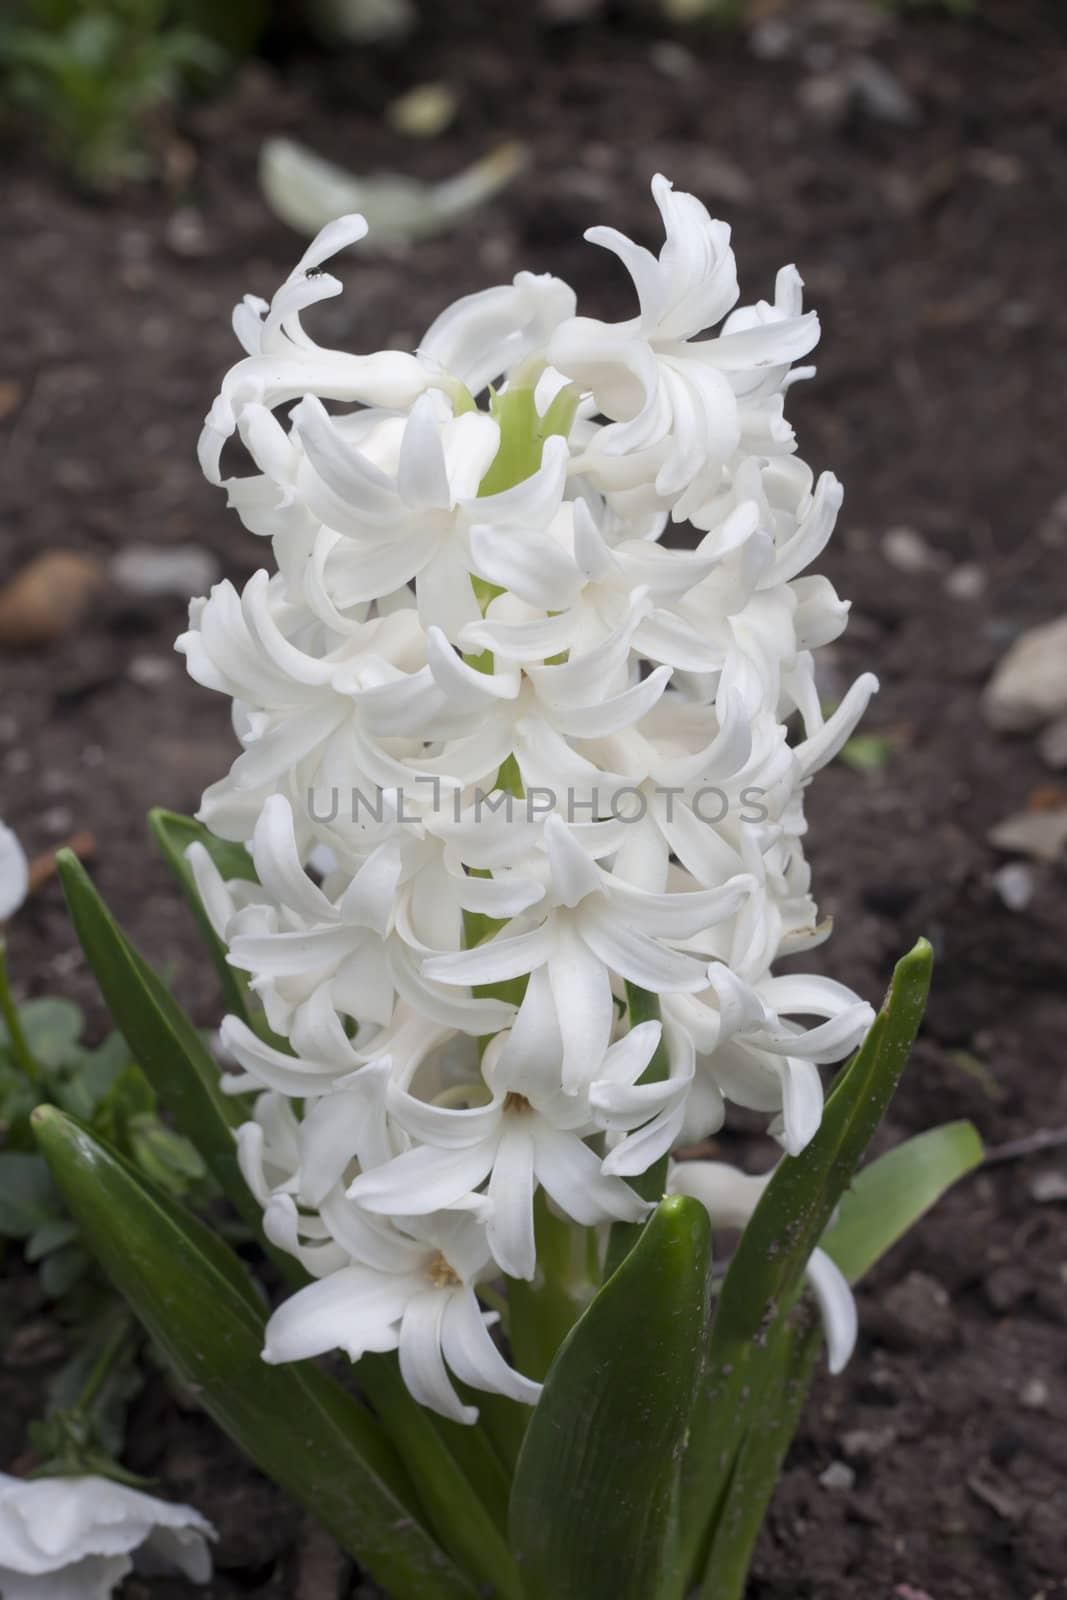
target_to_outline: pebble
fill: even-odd
[[[893,1342],[905,1348],[928,1349],[946,1348],[955,1342],[957,1331],[957,1320],[947,1292],[940,1282],[921,1272],[913,1271],[889,1289],[883,1298],[884,1332]]]
[[[1029,1184],[1029,1192],[1032,1199],[1039,1204],[1055,1203],[1067,1200],[1067,1171],[1052,1167],[1034,1175]]]
[[[905,526],[896,526],[885,532],[882,541],[882,552],[887,562],[898,571],[913,574],[927,572],[939,565],[938,559],[918,530]]]
[[[164,233],[165,244],[178,257],[193,258],[204,256],[210,252],[211,242],[202,213],[196,207],[186,206],[174,211],[165,224]]]
[[[140,687],[150,690],[162,687],[172,678],[174,669],[170,660],[160,657],[142,655],[131,658],[127,670],[128,678]]]
[[[104,574],[100,565],[93,557],[71,551],[57,550],[43,553],[27,564],[0,590],[0,648],[39,648],[52,643],[71,631],[85,614],[93,598],[104,586]]]
[[[996,849],[1013,854],[1020,854],[1035,860],[1054,862],[1060,858],[1067,843],[1067,806],[1053,809],[1028,811],[1017,813],[1003,820],[990,829],[987,836],[988,840]]]
[[[856,1476],[853,1468],[843,1461],[835,1460],[819,1475],[818,1483],[823,1487],[832,1490],[850,1490],[855,1486]]]
[[[950,598],[967,601],[979,600],[986,590],[987,577],[984,569],[976,563],[961,563],[951,569],[944,582],[945,592]]]
[[[842,1450],[848,1458],[857,1460],[874,1457],[890,1447],[896,1441],[896,1430],[887,1426],[880,1428],[858,1428],[845,1431],[841,1437]]]
[[[997,666],[982,698],[982,710],[988,724],[999,732],[1032,732],[1053,720],[1067,716],[1067,615],[1061,617],[1028,630],[1017,639]]]
[[[875,121],[903,128],[915,126],[922,118],[917,102],[893,73],[879,61],[868,55],[859,55],[852,60],[849,71],[849,82],[855,98],[863,110]]]
[[[1018,912],[1026,910],[1032,901],[1035,887],[1033,871],[1029,866],[1021,862],[1011,862],[998,869],[992,876],[993,887],[1004,905],[1011,911]]]
[[[172,595],[186,599],[206,593],[217,580],[220,573],[219,563],[211,552],[192,544],[162,546],[130,544],[118,552],[111,564],[111,577],[127,592],[146,597]]]
[[[1049,724],[1040,736],[1038,745],[1041,757],[1052,770],[1067,770],[1067,715]]]
[[[1042,1410],[1046,1409],[1050,1396],[1049,1386],[1044,1380],[1038,1377],[1031,1377],[1023,1386],[1019,1395],[1020,1404],[1025,1408],[1031,1410]]]
[[[1032,1281],[1025,1269],[1016,1264],[1009,1262],[996,1267],[985,1276],[983,1286],[986,1300],[995,1312],[1004,1313],[1010,1310],[1024,1298],[1032,1287]]]

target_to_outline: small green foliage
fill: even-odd
[[[185,0],[14,0],[0,23],[0,81],[8,104],[25,117],[52,155],[88,188],[106,189],[153,174],[156,165],[150,133],[153,118],[190,88],[216,78],[226,61],[226,48],[242,43],[240,28],[211,26],[212,12],[256,17],[262,2],[210,8]],[[244,48],[248,48],[257,28],[244,29]]]
[[[872,774],[882,771],[888,766],[892,751],[892,741],[885,736],[869,734],[870,735],[855,735],[845,744],[840,753],[840,760],[853,771],[863,774]]]

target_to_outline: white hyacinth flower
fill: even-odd
[[[27,857],[15,833],[0,821],[0,924],[15,914],[25,899],[28,889],[29,874]]]
[[[194,603],[179,645],[194,679],[231,699],[239,754],[204,796],[200,816],[217,835],[247,846],[256,878],[225,881],[202,844],[189,857],[209,919],[281,1041],[229,1016],[220,1037],[240,1069],[224,1086],[258,1096],[238,1139],[240,1164],[275,1246],[294,1255],[314,1280],[273,1315],[267,1359],[396,1349],[411,1392],[446,1415],[470,1420],[449,1378],[532,1402],[538,1387],[508,1366],[490,1333],[495,1278],[541,1279],[539,1216],[592,1231],[598,1249],[610,1222],[639,1222],[650,1205],[633,1187],[683,1142],[715,1132],[734,1103],[762,1113],[777,1144],[796,1155],[820,1125],[823,1067],[848,1055],[870,1027],[872,1008],[832,980],[779,974],[776,963],[825,939],[803,850],[805,788],[849,737],[877,684],[864,673],[831,710],[818,693],[817,652],[844,629],[849,607],[811,567],[832,535],[843,491],[799,459],[784,400],[819,332],[793,267],[779,272],[773,301],[741,306],[729,228],[660,176],[652,183],[666,238],[658,256],[603,227],[588,237],[619,255],[636,285],[638,315],[618,325],[583,317],[567,284],[527,272],[445,309],[413,353],[344,354],[313,343],[300,316],[341,286],[321,265],[366,230],[352,215],[326,227],[270,303],[247,299],[234,317],[246,355],[224,380],[201,437],[201,461],[275,565]],[[252,470],[222,479],[222,448],[249,456]],[[664,530],[689,520],[693,549],[668,548]],[[815,1257],[816,1290],[834,1299],[830,1271]]]
[[[210,1523],[193,1508],[169,1503],[98,1476],[19,1479],[0,1473],[0,1595],[5,1600],[108,1600],[121,1580],[135,1568],[148,1573],[178,1572],[196,1583],[207,1583],[213,1571],[208,1542],[217,1536]]]

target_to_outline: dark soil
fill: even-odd
[[[648,176],[659,168],[733,220],[746,296],[770,292],[775,267],[795,258],[824,319],[819,378],[792,397],[804,456],[845,479],[848,512],[826,568],[855,610],[832,665],[841,682],[872,666],[883,682],[865,729],[890,739],[888,764],[866,776],[839,765],[812,789],[810,850],[821,901],[838,923],[822,965],[876,1000],[897,955],[925,931],[940,955],[928,1025],[883,1137],[886,1143],[940,1121],[971,1116],[991,1147],[1067,1123],[1067,964],[1061,867],[1034,864],[1030,906],[1009,912],[996,890],[988,827],[1011,812],[1065,798],[1030,742],[991,735],[979,714],[979,693],[998,657],[1021,628],[1067,610],[1067,469],[1064,465],[1067,35],[1055,4],[992,0],[972,23],[914,15],[892,25],[857,0],[753,8],[786,21],[785,54],[768,60],[775,34],[673,32],[649,19],[548,28],[533,6],[443,5],[403,49],[247,68],[226,98],[192,114],[181,131],[197,162],[180,197],[137,193],[105,206],[74,199],[27,148],[9,154],[0,395],[3,401],[2,573],[47,549],[72,546],[107,561],[128,541],[198,545],[241,581],[261,552],[200,478],[193,453],[199,422],[234,351],[228,310],[246,290],[269,295],[303,247],[264,210],[254,176],[261,136],[282,130],[364,171],[392,167],[442,177],[506,134],[529,144],[533,164],[508,193],[448,237],[348,265],[349,295],[323,309],[317,328],[356,349],[411,343],[445,301],[526,267],[560,272],[594,312],[628,314],[623,277],[580,234],[599,220],[652,239]],[[819,1380],[756,1557],[752,1600],[1030,1600],[1067,1591],[1067,1232],[1062,1205],[1035,1202],[1034,1178],[1065,1166],[1062,1148],[995,1163],[964,1184],[880,1269],[861,1296],[862,1343],[843,1378]],[[188,918],[145,843],[141,817],[154,802],[189,811],[230,759],[225,705],[187,681],[170,645],[184,620],[180,601],[134,599],[110,585],[85,623],[43,652],[3,656],[0,813],[36,852],[91,829],[97,882],[129,929],[206,1025],[218,1003]],[[223,1530],[213,1594],[324,1600],[374,1591],[192,1412],[159,1389],[137,1414],[133,1454],[175,1494],[194,1500]],[[36,893],[11,931],[12,955],[26,991],[61,991],[97,1006],[53,881]],[[55,1350],[44,1310],[11,1294],[13,1333],[0,1374],[4,1465],[14,1458]],[[382,122],[382,108],[406,86],[438,77],[461,89],[458,122],[438,141],[405,141]],[[919,109],[909,126],[840,102],[832,81],[856,51],[885,66]],[[932,556],[927,570],[904,573],[887,559],[884,534],[900,525],[918,531]],[[819,1482],[835,1460],[855,1471],[851,1488]],[[750,1144],[736,1133],[722,1149],[744,1160]],[[204,1592],[160,1583],[156,1597]]]

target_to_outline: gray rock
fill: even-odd
[[[992,882],[997,893],[1004,905],[1011,911],[1020,912],[1027,909],[1032,900],[1035,886],[1033,870],[1023,862],[1010,862],[997,870],[993,875]]]
[[[966,601],[972,601],[981,598],[987,588],[987,577],[984,569],[976,563],[970,562],[959,564],[951,569],[944,582],[945,591],[951,598]]]
[[[1008,853],[1023,855],[1035,860],[1056,861],[1062,856],[1067,845],[1067,807],[1053,810],[1028,811],[1015,814],[998,823],[989,831],[988,840],[997,849]]]
[[[887,562],[898,571],[914,574],[930,571],[941,564],[938,554],[933,551],[918,530],[905,526],[897,526],[888,530],[882,540],[882,552]]]
[[[957,1319],[945,1287],[938,1281],[918,1271],[913,1271],[889,1289],[883,1298],[881,1309],[882,1332],[885,1337],[899,1348],[926,1350],[946,1349],[957,1340]]]
[[[853,1460],[859,1460],[872,1458],[892,1446],[896,1439],[896,1432],[894,1428],[887,1426],[880,1428],[858,1428],[845,1431],[841,1437],[841,1445],[845,1456]]]
[[[211,552],[192,544],[159,546],[142,544],[129,544],[119,551],[111,563],[111,576],[119,586],[131,593],[146,597],[170,595],[186,599],[206,593],[219,577],[220,569],[217,559]]]
[[[1045,728],[1039,739],[1039,751],[1046,764],[1054,770],[1067,770],[1067,717],[1060,717]]]
[[[1067,615],[1029,630],[1018,638],[998,665],[983,695],[982,708],[988,724],[998,731],[1028,732],[1067,715]]]
[[[825,1488],[832,1490],[849,1490],[854,1487],[856,1476],[854,1469],[842,1461],[833,1461],[819,1476],[818,1482]]]
[[[1050,1392],[1048,1384],[1039,1377],[1031,1377],[1023,1386],[1019,1394],[1020,1403],[1025,1409],[1041,1411],[1047,1408]]]
[[[1067,1171],[1055,1168],[1051,1168],[1035,1174],[1029,1185],[1029,1192],[1033,1200],[1040,1204],[1058,1203],[1067,1200]]]
[[[899,127],[913,127],[922,119],[918,104],[896,76],[886,67],[871,56],[861,55],[853,59],[849,74],[853,94],[861,107],[873,120]]]

